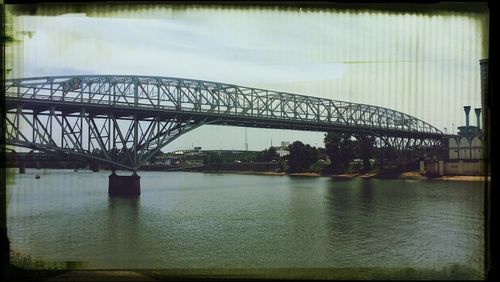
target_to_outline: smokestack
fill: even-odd
[[[479,131],[480,129],[480,123],[481,125],[480,120],[481,108],[476,108],[475,111],[476,116],[477,120],[477,127]]]
[[[469,129],[469,114],[471,107],[469,106],[464,106],[464,109],[466,117],[466,135],[468,136],[470,132]]]

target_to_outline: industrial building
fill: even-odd
[[[473,126],[470,125],[469,120],[470,106],[465,106],[464,109],[466,117],[466,125],[458,127],[458,136],[449,136],[445,142],[448,153],[444,159],[434,163],[427,168],[428,173],[441,176],[444,175],[484,175],[485,167],[484,169],[483,144],[484,136],[480,126],[481,116],[480,118],[481,111],[480,107],[475,109],[477,125]]]
[[[458,127],[458,137],[449,137],[448,142],[449,153],[448,158],[450,160],[477,160],[483,158],[483,149],[482,151],[483,143],[483,136],[480,125],[480,117],[481,109],[476,107],[475,111],[477,120],[477,126],[470,126],[469,122],[469,118],[470,106],[465,106],[464,109],[466,116],[466,126]]]
[[[476,118],[476,126],[470,125],[470,118],[471,106],[464,106],[465,118],[466,122],[465,126],[458,127],[458,134],[447,136],[445,142],[445,149],[446,153],[439,160],[422,160],[420,163],[420,173],[430,176],[457,175],[487,175],[487,148],[485,148],[485,142],[487,137],[484,130],[484,123],[488,114],[484,99],[486,93],[488,60],[481,60],[481,83],[482,103],[481,108],[475,108],[474,111]],[[481,127],[481,120],[483,120],[483,130]],[[486,117],[481,117],[481,113],[483,113]]]

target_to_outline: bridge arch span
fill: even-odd
[[[398,148],[401,140],[410,140],[404,146],[440,143],[443,133],[433,126],[419,119],[398,111],[376,106],[328,99],[208,81],[181,78],[127,75],[77,75],[8,79],[5,83],[6,124],[6,138],[7,144],[44,150],[53,150],[86,157],[109,163],[114,166],[132,170],[136,170],[153,156],[156,152],[179,136],[205,124],[316,131],[333,131],[373,135]]]

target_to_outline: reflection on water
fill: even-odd
[[[45,170],[41,179],[34,180],[35,169],[23,175],[16,174],[8,189],[8,230],[13,249],[36,258],[54,261],[85,261],[88,268],[165,268],[348,267],[397,267],[436,268],[464,265],[481,271],[484,260],[483,209],[483,183],[393,180],[362,180],[335,181],[329,178],[190,173],[182,172],[141,172],[142,195],[138,198],[110,198],[107,194],[107,172],[92,173],[83,171]]]
[[[133,267],[135,259],[129,260],[127,258],[133,258],[140,253],[139,247],[141,244],[137,241],[140,237],[139,215],[140,211],[140,198],[114,197],[108,197],[108,208],[107,213],[102,216],[107,216],[107,228],[103,229],[108,240],[107,246],[109,249],[110,254],[113,254],[114,260],[118,259],[122,261],[122,263]]]

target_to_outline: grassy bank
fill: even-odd
[[[10,255],[10,264],[6,271],[7,277],[12,279],[12,281],[43,281],[51,277],[65,273],[71,270],[83,268],[86,263],[69,261],[61,262],[56,262],[37,259],[27,255],[11,250]]]
[[[64,273],[68,271],[63,264],[59,263],[49,262],[35,259],[28,255],[24,255],[14,251],[10,251],[10,264],[6,271],[6,276],[13,281],[43,281],[48,278]]]
[[[37,259],[32,258],[30,255],[22,254],[16,251],[11,250],[10,255],[10,264],[16,267],[29,270],[59,270],[76,269],[81,268],[85,266],[85,262],[76,261],[72,261],[56,262]]]

